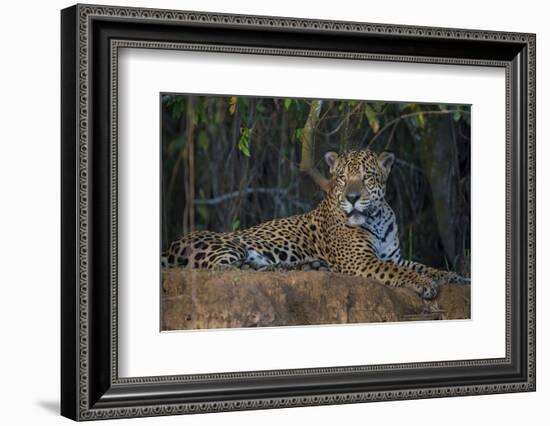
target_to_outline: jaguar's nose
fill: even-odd
[[[356,201],[360,198],[360,194],[356,192],[351,192],[346,194],[346,199],[353,205],[354,205]]]

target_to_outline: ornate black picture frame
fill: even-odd
[[[535,35],[530,34],[297,19],[83,5],[76,5],[61,12],[62,86],[62,277],[61,300],[62,339],[61,414],[75,420],[84,420],[378,401],[528,391],[535,391]],[[492,66],[506,69],[506,177],[506,261],[506,354],[505,358],[368,366],[327,366],[323,368],[173,376],[122,378],[118,376],[117,277],[117,127],[117,54],[120,47],[188,50],[440,64]]]

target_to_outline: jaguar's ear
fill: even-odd
[[[325,161],[329,167],[329,170],[331,174],[333,173],[336,167],[338,160],[338,154],[335,152],[329,151],[331,152],[327,152],[324,156]]]
[[[379,154],[378,159],[379,164],[383,171],[386,177],[388,176],[391,170],[395,157],[393,153],[385,152],[381,152],[383,153]]]

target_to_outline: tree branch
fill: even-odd
[[[390,121],[383,126],[378,132],[369,142],[367,145],[369,147],[375,142],[382,133],[392,126],[396,127],[399,122],[403,119],[415,116],[422,114],[429,115],[440,115],[451,114],[455,112],[459,112],[461,113],[468,114],[470,112],[456,109],[451,110],[445,110],[423,111],[419,111],[402,115]]]
[[[323,176],[315,166],[314,161],[314,149],[313,138],[315,130],[318,125],[322,102],[318,100],[314,100],[311,104],[310,111],[302,132],[301,141],[302,146],[301,153],[300,171],[308,174],[313,180],[323,191],[327,192],[329,187],[327,178]]]
[[[255,193],[259,193],[279,195],[286,195],[289,191],[285,189],[275,188],[245,188],[242,190],[238,190],[221,195],[220,196],[207,199],[195,199],[193,203],[196,205],[216,205],[233,198],[237,198],[244,195]]]

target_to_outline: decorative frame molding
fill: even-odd
[[[314,20],[82,5],[77,5],[62,11],[62,262],[62,415],[80,420],[315,405],[528,391],[535,390],[535,38],[533,34]],[[117,364],[117,125],[118,49],[123,47],[208,51],[249,54],[307,56],[346,59],[503,67],[506,71],[506,233],[506,358],[498,359],[270,371],[119,379]],[[509,380],[480,379],[467,385],[452,385],[453,371],[465,371],[501,369]],[[415,387],[403,385],[406,371],[430,371],[435,386]],[[227,31],[239,44],[213,43],[200,29],[213,27]],[[332,41],[335,49],[301,45],[300,35],[314,33]],[[235,379],[249,383],[236,393],[223,392],[223,385]],[[377,390],[375,377],[383,371],[395,381]],[[256,45],[247,41],[249,31],[260,34],[274,33]],[[336,376],[350,381],[338,391],[326,391]],[[172,32],[160,33],[169,27],[190,30],[178,40]],[[372,40],[366,52],[355,49],[354,40]],[[299,391],[295,388],[305,379],[312,381],[311,390]],[[398,49],[417,45],[418,54],[405,54]],[[167,398],[166,390],[182,389],[180,396]],[[158,34],[158,41],[140,38],[143,33]],[[448,56],[441,55],[442,46],[452,46]],[[140,24],[138,30],[126,30],[128,23]],[[286,35],[298,39],[297,45],[291,45]],[[254,397],[260,390],[269,397]],[[274,382],[285,379],[285,387]],[[196,388],[196,394],[190,393],[189,386]],[[211,395],[204,399],[201,392]]]

